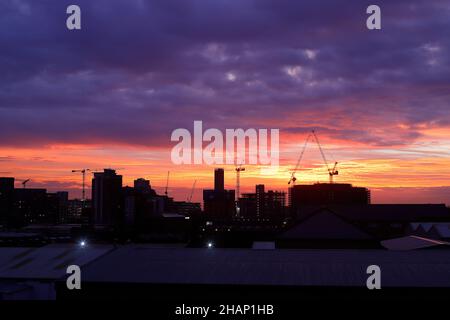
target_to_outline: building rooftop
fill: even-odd
[[[328,209],[342,217],[352,220],[366,221],[403,221],[410,222],[414,221],[418,222],[422,220],[437,219],[445,219],[450,221],[450,210],[443,204],[371,204],[369,205],[308,205],[299,207],[299,216],[304,218],[313,214],[325,208]]]
[[[405,251],[372,250],[284,249],[263,250],[247,249],[195,248],[182,248],[177,246],[141,245],[134,245],[114,247],[110,246],[87,246],[83,248],[76,245],[51,245],[40,248],[0,248],[0,279],[15,279],[50,280],[65,279],[67,266],[73,264],[81,266],[83,282],[105,283],[152,284],[262,285],[287,286],[338,287],[360,287],[365,286],[367,278],[366,270],[369,265],[380,265],[383,287],[432,287],[450,288],[450,250],[440,249]]]
[[[207,284],[305,286],[347,286],[352,287],[365,286],[367,278],[366,269],[371,264],[379,265],[382,271],[382,283],[384,287],[441,287],[450,288],[450,250],[422,250],[403,252],[396,252],[384,250],[296,250],[284,249],[266,250],[203,248],[159,248],[134,245],[120,247],[83,268],[83,280],[90,282],[168,284]]]
[[[113,246],[90,246],[82,247],[78,244],[68,245],[49,245],[38,248],[14,247],[0,247],[0,279],[48,279],[46,280],[58,279],[66,275],[66,268],[73,264],[83,266],[112,250]]]

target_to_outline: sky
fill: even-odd
[[[213,187],[213,165],[173,165],[169,155],[175,143],[170,140],[171,132],[179,127],[193,130],[193,120],[202,120],[204,128],[276,128],[280,130],[280,168],[275,171],[262,173],[259,166],[248,165],[241,176],[242,192],[252,191],[257,183],[264,183],[267,189],[287,190],[289,178],[309,131],[315,128],[329,161],[339,161],[337,181],[371,188],[373,203],[450,203],[450,3],[446,1],[377,1],[382,13],[382,30],[366,29],[366,8],[371,2],[356,0],[319,1],[265,0],[70,0],[1,0],[0,6],[0,176],[16,176],[18,188],[21,180],[31,178],[28,187],[46,188],[52,191],[69,190],[71,198],[81,195],[81,176],[71,169],[116,167],[127,185],[140,176],[149,179],[157,191],[162,192],[170,170],[169,194],[180,200],[186,200],[195,180],[194,200],[201,201],[201,189]],[[328,174],[317,147],[312,143],[305,152],[297,178],[297,183],[328,182]],[[82,30],[70,31],[66,28],[66,7],[71,4],[79,4],[82,14]],[[236,177],[233,166],[226,166],[226,187],[234,190]]]

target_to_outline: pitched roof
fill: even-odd
[[[372,237],[330,210],[326,208],[322,208],[302,221],[279,236],[280,239],[356,239],[360,240],[365,239],[371,239]]]
[[[428,238],[415,236],[408,236],[404,237],[381,241],[381,244],[386,248],[390,250],[403,251],[420,249],[439,246],[446,245],[450,245],[450,243],[445,242]]]

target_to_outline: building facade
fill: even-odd
[[[122,193],[122,176],[116,174],[115,170],[109,169],[104,169],[104,172],[96,172],[92,181],[92,199],[94,223],[97,225],[116,226],[123,222]]]
[[[359,187],[355,187],[350,184],[340,184],[319,183],[311,185],[295,185],[289,189],[289,205],[295,212],[300,206],[317,205],[363,205],[370,204],[371,200],[370,192],[367,188]]]

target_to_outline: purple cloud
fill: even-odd
[[[4,0],[0,5],[0,71],[0,145],[39,145],[57,142],[68,143],[102,143],[106,142],[158,146],[168,144],[171,131],[179,127],[191,128],[193,120],[203,120],[209,127],[257,127],[271,124],[289,132],[302,132],[303,128],[318,127],[339,139],[360,141],[368,144],[388,146],[408,143],[420,137],[419,126],[447,126],[450,122],[449,108],[450,58],[450,7],[447,1],[381,1],[383,30],[370,32],[365,27],[365,9],[370,3],[358,1],[323,1],[320,5],[313,1],[261,0],[224,1],[190,0],[118,1],[114,0],[76,1],[82,9],[82,30],[74,32],[65,28],[65,9],[71,2],[65,1]],[[407,130],[396,129],[383,137],[374,129],[385,128],[390,131],[399,123],[409,126]]]

